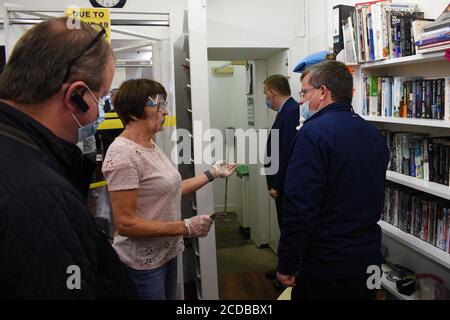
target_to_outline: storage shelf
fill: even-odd
[[[402,300],[416,300],[416,293],[414,293],[410,296],[404,295],[398,292],[397,288],[396,287],[396,283],[388,280],[386,274],[386,273],[391,271],[391,270],[387,265],[383,264],[382,267],[383,273],[382,277],[381,282],[382,287],[385,289],[397,298],[397,299]]]
[[[426,181],[395,172],[391,171],[387,171],[386,176],[387,180],[404,185],[433,195],[446,199],[450,200],[450,187],[436,183]]]
[[[406,65],[423,63],[427,63],[437,61],[445,61],[444,53],[444,49],[436,52],[429,53],[419,54],[411,56],[389,59],[384,60],[370,63],[361,64],[361,69],[363,70],[379,68]]]
[[[447,269],[450,269],[450,254],[420,239],[397,228],[383,221],[379,221],[378,223],[382,229],[384,234],[406,245],[417,252],[425,256],[438,263]]]
[[[421,126],[433,127],[442,128],[450,128],[450,121],[442,120],[419,119],[413,118],[388,117],[371,116],[361,115],[362,118],[368,121],[375,122],[398,124],[412,125]]]

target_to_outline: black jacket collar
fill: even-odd
[[[7,104],[0,102],[0,122],[16,129],[30,138],[43,154],[46,161],[53,170],[64,177],[76,188],[83,198],[86,198],[89,190],[89,186],[95,166],[95,163],[82,155],[81,151],[77,146],[62,139],[53,134],[49,129],[19,110]]]

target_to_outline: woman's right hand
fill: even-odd
[[[213,221],[209,215],[199,215],[184,220],[185,225],[188,231],[188,235],[185,237],[206,237],[208,234],[213,223]]]

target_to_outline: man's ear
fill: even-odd
[[[324,100],[327,93],[327,91],[329,91],[327,87],[323,85],[321,87],[323,96],[321,97],[321,101],[322,101]]]
[[[69,85],[65,92],[64,99],[65,104],[73,113],[79,111],[85,112],[89,109],[89,105],[84,101],[83,97],[86,85],[83,81],[78,81]]]

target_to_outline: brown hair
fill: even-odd
[[[26,104],[39,103],[45,101],[59,91],[64,82],[73,82],[77,80],[85,81],[92,91],[96,91],[100,89],[105,71],[109,58],[114,56],[110,45],[104,37],[99,38],[86,52],[81,52],[98,34],[100,30],[86,23],[81,22],[79,29],[68,29],[67,24],[67,18],[63,17],[49,20],[35,25],[19,39],[0,77],[0,98]],[[64,79],[67,74],[68,79]]]
[[[291,95],[291,91],[288,79],[285,76],[278,74],[268,77],[264,82],[264,84],[271,89],[272,89],[284,96],[289,96]]]
[[[302,82],[308,73],[310,76],[309,83],[315,88],[320,88],[323,84],[330,90],[332,99],[337,102],[341,101],[350,102],[352,101],[353,93],[353,77],[345,64],[341,62],[328,60],[319,63],[310,67],[303,72],[301,76]]]
[[[153,98],[157,95],[163,95],[164,100],[168,97],[165,88],[158,82],[147,79],[132,79],[122,83],[114,97],[113,104],[117,112],[119,117],[125,125],[136,119],[146,119],[146,114],[144,110],[145,104],[149,101],[149,97]]]

